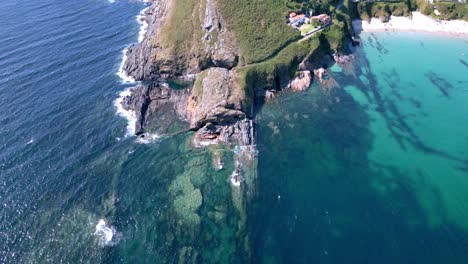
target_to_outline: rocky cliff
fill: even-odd
[[[222,142],[229,144],[249,145],[253,143],[253,128],[250,120],[253,106],[245,91],[236,82],[236,71],[231,69],[237,65],[239,55],[234,36],[225,26],[217,8],[215,0],[191,1],[189,9],[183,11],[193,19],[173,19],[180,17],[179,10],[175,8],[176,0],[162,0],[153,2],[145,13],[148,25],[148,30],[142,42],[131,46],[127,52],[127,59],[124,64],[123,70],[142,84],[132,89],[132,94],[123,99],[123,107],[134,112],[138,120],[135,129],[137,135],[142,135],[151,128],[151,132],[166,133],[171,130],[172,122],[164,122],[164,120],[176,119],[185,122],[188,128],[197,132],[193,143],[198,146]],[[191,28],[185,31],[184,26]],[[179,38],[183,38],[182,44]]]
[[[233,35],[224,26],[222,19],[219,15],[214,0],[199,0],[189,1],[187,6],[176,6],[177,0],[161,0],[153,2],[144,14],[148,24],[148,30],[143,41],[130,47],[127,52],[127,59],[124,65],[123,70],[138,81],[154,82],[190,76],[210,67],[222,67],[230,69],[237,64],[238,52]]]

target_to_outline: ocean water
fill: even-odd
[[[240,196],[232,191],[228,179],[235,167],[231,160],[235,153],[221,146],[208,149],[192,149],[189,143],[190,133],[169,137],[161,135],[153,140],[142,142],[133,137],[126,118],[132,117],[117,108],[115,103],[134,83],[119,71],[123,57],[122,51],[131,44],[140,41],[146,25],[139,14],[146,6],[140,1],[114,0],[60,1],[56,0],[36,1],[17,0],[0,2],[0,154],[0,263],[170,263],[198,258],[205,263],[229,262],[238,263],[243,262],[241,241],[237,239],[240,214],[232,199]],[[225,157],[224,170],[215,169],[212,161],[215,155]]]
[[[326,92],[315,86],[305,93],[287,93],[265,105],[258,117],[258,179],[254,204],[242,200],[243,189],[231,188],[228,179],[235,167],[231,160],[238,153],[221,146],[195,150],[189,144],[191,133],[168,137],[162,136],[150,142],[138,142],[129,132],[127,121],[114,105],[120,94],[134,84],[118,72],[122,61],[122,51],[130,44],[141,40],[143,23],[136,18],[145,5],[141,2],[124,0],[42,1],[15,0],[0,2],[0,182],[0,263],[171,263],[196,259],[203,263],[313,263],[465,263],[468,258],[467,181],[468,116],[464,102],[468,99],[467,54],[468,40],[417,33],[379,33],[363,36],[364,46],[356,52],[356,77],[347,75],[335,66],[332,72],[342,88]],[[225,158],[224,169],[218,170],[213,165],[213,159],[221,155]],[[249,217],[246,228],[241,224],[247,213]]]
[[[361,34],[363,45],[355,53],[355,72],[351,75],[336,65],[330,70],[340,85],[339,89],[324,91],[315,86],[308,92],[295,94],[287,93],[266,105],[259,117],[258,140],[259,147],[258,174],[258,202],[252,209],[255,256],[255,261],[262,263],[466,263],[468,258],[468,110],[465,105],[468,100],[468,38],[409,32],[378,32]]]

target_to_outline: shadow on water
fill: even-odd
[[[373,136],[369,129],[370,121],[362,106],[343,90],[336,90],[327,96],[314,91],[302,94],[289,94],[265,105],[265,111],[259,115],[258,141],[259,147],[258,183],[259,195],[256,205],[252,207],[252,229],[255,253],[253,263],[467,263],[468,234],[449,222],[438,191],[422,180],[416,182],[396,168],[370,162],[367,156],[372,144]],[[416,137],[395,109],[391,108],[375,88],[375,80],[370,76],[370,85],[365,86],[361,83],[359,87],[366,93],[370,93],[378,102],[394,136],[408,141],[407,137]],[[440,218],[440,224],[434,225],[417,198],[415,188],[428,190]],[[397,113],[394,121],[389,114],[390,110]],[[403,129],[409,136],[402,136],[397,130]],[[420,142],[416,138],[411,144]],[[425,149],[425,145],[421,143],[420,148]],[[436,155],[446,155],[438,151]]]
[[[461,64],[462,63],[467,69],[468,67],[468,63],[462,59],[459,60]]]
[[[377,110],[381,115],[385,121],[389,134],[397,141],[402,150],[407,150],[406,144],[409,144],[416,149],[425,153],[438,156],[458,162],[463,163],[467,163],[468,159],[461,158],[428,145],[421,140],[408,123],[406,116],[400,112],[393,99],[383,94],[378,85],[377,77],[372,72],[369,66],[369,62],[365,56],[358,50],[357,62],[365,71],[356,66],[356,76],[365,76],[367,81],[365,82],[358,78],[351,81],[353,85],[357,87],[366,97],[368,101],[372,102],[377,106]],[[415,86],[411,83],[402,83],[395,69],[390,72],[384,74],[385,85],[388,85],[392,90],[392,94],[396,96],[399,100],[405,100],[397,90],[404,89],[404,86]],[[449,97],[449,91],[454,88],[449,82],[434,72],[430,72],[425,75],[446,97]],[[340,83],[346,83],[350,81],[344,76],[338,76],[336,80]],[[410,102],[417,106],[422,104],[410,98]]]
[[[438,88],[439,90],[445,97],[450,98],[449,91],[454,88],[453,87],[449,82],[436,73],[431,71],[429,73],[428,71],[425,75],[431,82],[434,86]]]

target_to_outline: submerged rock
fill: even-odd
[[[327,70],[323,68],[318,68],[320,69],[314,70],[314,73],[317,77],[320,84],[320,86],[324,91],[328,91],[334,88],[339,87],[338,83],[336,81]]]

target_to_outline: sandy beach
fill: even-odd
[[[370,22],[359,20],[353,20],[353,28],[358,32],[365,31],[363,32],[380,31],[384,30],[389,31],[403,30],[406,31],[418,31],[437,32],[461,35],[468,35],[468,22],[461,20],[452,20],[450,21],[436,20],[430,17],[426,16],[419,12],[412,12],[412,18],[408,17],[399,17],[391,16],[389,22],[384,23],[376,18],[372,18]]]

